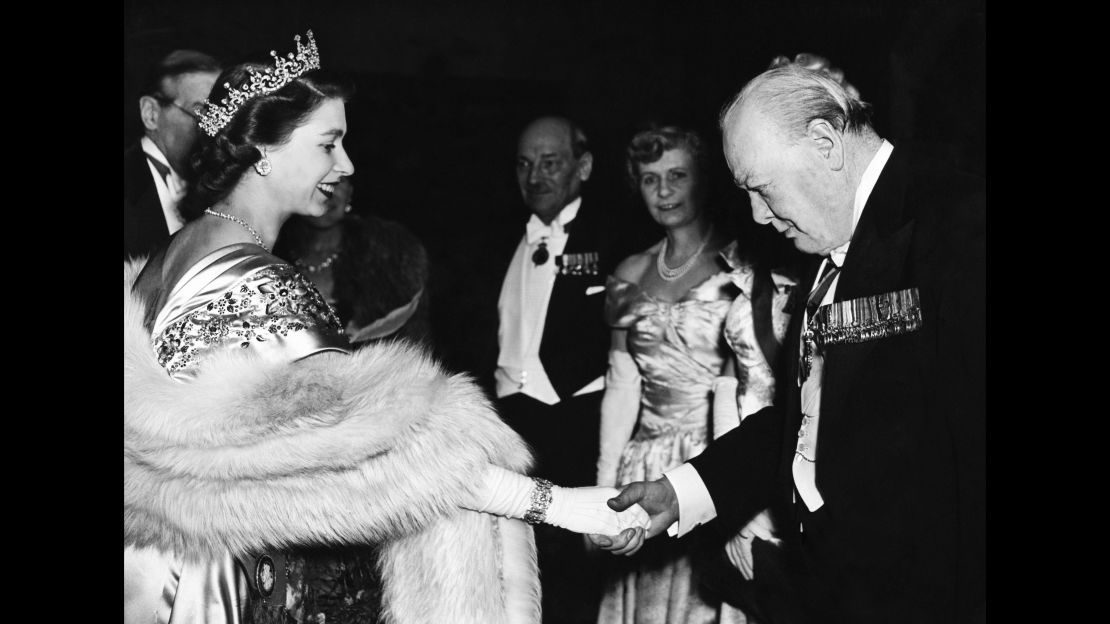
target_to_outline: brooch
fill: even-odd
[[[264,555],[258,558],[255,569],[255,575],[256,585],[264,598],[268,598],[273,592],[276,580],[276,571],[274,561],[268,556]]]

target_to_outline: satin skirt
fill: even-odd
[[[233,557],[228,553],[219,558],[196,561],[184,560],[173,553],[153,548],[137,548],[129,546],[124,548],[124,624],[241,624],[248,595],[247,579]]]

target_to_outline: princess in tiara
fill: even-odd
[[[388,622],[539,622],[539,586],[531,524],[546,523],[576,532],[609,535],[649,522],[639,507],[617,514],[605,505],[615,488],[563,488],[524,475],[532,460],[525,443],[497,417],[479,388],[467,379],[446,374],[421,348],[401,342],[351,350],[339,319],[309,280],[270,251],[281,225],[292,215],[322,216],[338,180],[355,172],[344,146],[348,85],[324,73],[312,31],[284,58],[272,52],[273,64],[244,63],[227,69],[198,113],[203,134],[194,162],[197,176],[181,208],[189,222],[154,256],[125,263],[125,622],[224,622],[242,622],[249,603],[296,611],[290,600],[296,580],[284,564],[284,550],[299,545],[376,544],[382,578],[382,617]]]

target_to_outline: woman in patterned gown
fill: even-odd
[[[531,461],[524,443],[495,415],[479,389],[466,379],[447,375],[419,349],[399,343],[352,352],[333,311],[298,270],[268,252],[283,222],[292,214],[321,215],[336,181],[354,169],[343,148],[347,87],[322,72],[311,30],[306,43],[272,65],[246,63],[227,69],[199,114],[204,135],[194,160],[198,177],[183,206],[190,222],[151,258],[125,263],[125,369],[124,556],[125,622],[237,623],[246,620],[251,601],[287,608],[291,580],[280,552],[294,545],[380,543],[385,622],[539,622],[538,582],[530,523],[544,522],[574,531],[613,534],[630,525],[647,526],[646,513],[616,514],[604,505],[613,488],[561,488],[520,475]]]
[[[275,247],[275,254],[290,261],[311,279],[345,324],[345,332],[354,346],[381,340],[405,339],[433,347],[430,322],[429,265],[428,254],[419,239],[401,223],[377,216],[370,210],[352,210],[354,189],[352,178],[343,177],[337,185],[327,213],[321,217],[293,216],[283,227]]]
[[[621,263],[607,285],[607,320],[614,330],[602,409],[601,444],[597,484],[618,486],[635,481],[654,479],[702,451],[717,429],[738,418],[737,396],[732,396],[731,414],[712,415],[713,388],[724,376],[733,381],[727,392],[739,394],[746,405],[773,392],[773,381],[759,368],[739,373],[725,331],[726,317],[732,320],[731,334],[741,343],[749,338],[745,319],[750,322],[753,266],[740,255],[737,245],[715,229],[705,204],[707,168],[700,138],[692,131],[672,126],[649,129],[634,136],[628,148],[627,169],[652,218],[666,230],[664,240]],[[602,601],[599,624],[685,624],[747,621],[743,613],[724,604],[700,585],[698,559],[692,556],[699,538],[692,535],[682,539],[650,541],[633,557],[618,560]],[[778,287],[772,283],[767,295],[776,296]],[[767,286],[765,273],[760,273],[760,286]]]

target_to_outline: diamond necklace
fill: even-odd
[[[247,223],[243,220],[235,216],[212,210],[210,207],[205,209],[205,214],[207,214],[225,219],[237,223],[247,230],[254,238],[258,246],[262,247],[268,254],[270,252],[270,248],[265,245],[257,232]]]
[[[711,226],[702,242],[691,256],[681,265],[673,269],[666,266],[664,258],[668,249],[668,241],[666,237],[663,240],[661,249],[656,258],[656,266],[659,276],[664,280],[669,282],[677,280],[690,271],[696,263],[698,258],[712,237],[713,229]]]
[[[309,264],[298,258],[293,262],[298,266],[305,269],[310,273],[314,273],[329,268],[339,256],[339,250],[332,253],[324,260],[318,264],[313,265]]]

